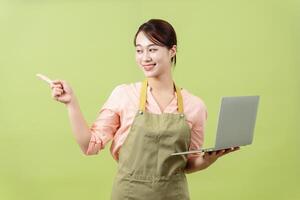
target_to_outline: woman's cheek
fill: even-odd
[[[155,54],[152,54],[151,59],[152,57],[153,62],[155,62],[156,63],[160,61],[159,55]]]
[[[138,55],[137,54],[135,61],[136,59],[136,63],[139,65],[137,66],[141,66],[141,57]]]

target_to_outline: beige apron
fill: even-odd
[[[137,112],[129,133],[119,152],[118,172],[114,181],[112,193],[112,200],[188,200],[189,196],[188,185],[184,171],[187,161],[186,155],[176,156],[169,155],[175,152],[187,151],[190,143],[190,129],[186,121],[183,109],[183,102],[180,89],[174,85],[176,90],[178,106],[178,114],[169,113],[155,114],[147,112],[145,110],[147,90],[147,79],[143,82],[141,90],[139,111]]]

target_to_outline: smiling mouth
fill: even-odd
[[[147,71],[149,71],[153,69],[156,65],[157,64],[153,64],[149,65],[143,65],[143,68]]]
[[[156,63],[151,63],[153,64],[142,65],[145,66],[149,66],[156,65]]]

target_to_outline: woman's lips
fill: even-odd
[[[148,71],[152,70],[155,66],[157,64],[152,64],[148,65],[143,65],[143,68],[147,71]]]

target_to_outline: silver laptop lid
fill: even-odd
[[[223,97],[222,99],[221,106],[219,114],[219,119],[216,138],[215,145],[215,149],[221,149],[231,147],[248,145],[252,143],[253,139],[253,134],[255,125],[258,106],[259,96],[238,96],[234,97]]]

